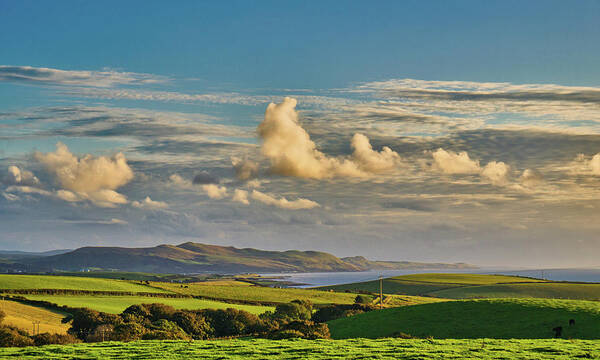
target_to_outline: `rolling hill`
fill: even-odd
[[[600,303],[591,301],[543,299],[486,299],[482,300],[466,300],[442,302],[386,309],[369,312],[327,322],[333,339],[392,337],[402,333],[421,338],[431,337],[438,339],[492,338],[499,339],[532,339],[553,338],[555,334],[552,329],[559,326],[563,329],[560,337],[578,339],[600,339]],[[575,320],[574,325],[568,325],[571,319]]]
[[[227,247],[188,242],[178,245],[162,245],[146,248],[102,247],[84,247],[64,253],[48,256],[28,257],[0,264],[0,271],[44,272],[49,271],[78,271],[91,268],[96,269],[161,273],[199,273],[203,272],[220,273],[275,272],[318,272],[341,271],[360,271],[374,269],[402,269],[427,267],[436,269],[463,268],[470,266],[465,264],[434,264],[407,262],[385,262],[371,261],[361,257],[347,258],[339,258],[326,252],[292,250],[286,251],[268,251],[246,248]]]
[[[600,283],[592,283],[559,282],[525,277],[497,275],[463,274],[431,274],[412,274],[383,279],[383,289],[385,294],[394,294],[435,297],[449,299],[515,298],[541,298],[591,300],[600,300]],[[379,280],[322,287],[321,290],[345,291],[365,291],[375,293],[379,291]]]

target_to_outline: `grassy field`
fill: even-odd
[[[431,292],[427,295],[447,298],[458,299],[481,298],[494,298],[505,297],[518,298],[516,297],[526,298],[530,297],[541,298],[573,299],[588,300],[600,300],[600,284],[557,283],[551,282],[546,283],[502,284],[454,288],[445,290]]]
[[[340,339],[360,337],[371,338],[388,337],[401,332],[422,338],[430,336],[437,338],[496,338],[500,339],[521,338],[553,338],[552,327],[563,326],[563,338],[600,339],[600,303],[591,301],[536,299],[489,299],[487,300],[471,300],[451,301],[386,309],[335,320],[328,323],[333,338]],[[575,319],[575,325],[569,326],[569,319]]]
[[[131,305],[146,303],[160,303],[172,306],[178,309],[202,309],[206,308],[217,309],[235,308],[257,314],[274,309],[273,307],[235,304],[209,300],[205,300],[189,298],[166,298],[135,296],[115,296],[63,295],[25,295],[26,298],[34,300],[42,300],[71,307],[85,307],[104,312],[115,313],[119,313]]]
[[[0,289],[54,289],[75,290],[98,291],[146,292],[157,293],[166,293],[167,291],[128,281],[109,279],[85,277],[63,276],[35,275],[10,275],[2,274],[0,277]]]
[[[32,321],[39,321],[39,332],[60,333],[66,333],[70,326],[70,324],[62,324],[61,321],[67,314],[48,310],[43,308],[21,304],[17,302],[2,300],[0,303],[0,309],[7,315],[1,323],[4,324],[14,326],[25,330],[31,333],[32,331]]]
[[[364,339],[340,340],[276,340],[253,339],[249,340],[185,341],[141,341],[126,343],[106,342],[58,346],[54,345],[39,347],[17,348],[0,348],[0,358],[37,359],[169,359],[246,359],[250,358],[269,359],[502,359],[557,359],[600,358],[600,342],[587,340],[498,340],[494,339],[462,340],[424,340],[382,339],[378,340]]]
[[[250,301],[274,303],[286,303],[296,299],[309,300],[316,304],[350,304],[354,302],[356,294],[330,292],[310,289],[274,288],[255,286],[248,286],[247,282],[242,285],[238,284],[215,285],[211,282],[202,282],[185,284],[183,289],[180,284],[157,282],[151,282],[152,287],[159,287],[167,291],[196,296],[200,296],[217,299],[223,299],[243,301]]]
[[[548,298],[594,300],[600,300],[600,284],[589,284],[557,282],[512,276],[467,274],[414,274],[383,279],[384,294],[401,294],[417,296],[428,296],[453,299],[490,298]],[[323,290],[346,291],[360,291],[379,292],[379,280],[372,281],[323,287],[319,288]]]

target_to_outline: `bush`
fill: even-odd
[[[295,300],[290,303],[286,303],[277,305],[275,311],[272,315],[272,318],[281,321],[308,320],[310,320],[312,316],[312,303],[305,301],[299,300]]]
[[[184,311],[177,311],[173,316],[173,321],[184,331],[195,339],[207,339],[214,331],[208,323],[202,314],[196,312]]]
[[[283,338],[282,336],[295,337],[300,337],[306,339],[330,339],[330,333],[327,324],[321,323],[316,323],[312,321],[304,320],[296,320],[283,325],[280,330],[271,333],[267,336],[272,339]]]
[[[367,295],[362,295],[360,294],[356,296],[354,302],[357,304],[368,304],[372,302],[372,298],[371,297]]]
[[[148,340],[189,340],[190,338],[177,324],[167,320],[161,319],[152,324],[152,330],[151,330],[143,335],[141,339]]]
[[[107,324],[114,326],[116,326],[122,323],[122,319],[119,315],[104,313],[85,308],[81,308],[74,311],[72,323],[69,333],[83,340],[87,339],[88,336],[93,335],[93,333],[100,325]]]
[[[32,336],[33,342],[34,340],[34,345],[39,346],[53,344],[69,344],[78,343],[82,341],[70,334],[60,334],[42,333],[37,335]]]
[[[115,326],[114,330],[112,334],[111,340],[122,341],[129,341],[140,340],[147,330],[143,325],[136,323],[123,323]]]
[[[340,318],[346,317],[370,311],[374,309],[374,307],[370,305],[356,304],[349,305],[333,305],[321,308],[314,313],[311,319],[316,322],[322,323]]]
[[[0,347],[19,347],[30,346],[34,344],[34,342],[28,335],[25,331],[17,329],[12,327],[6,326],[2,326],[0,329]]]

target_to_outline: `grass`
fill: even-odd
[[[418,296],[425,296],[454,299],[489,298],[553,298],[591,300],[600,300],[600,284],[589,284],[562,282],[555,282],[537,279],[512,276],[469,274],[414,274],[383,279],[384,294],[400,294]],[[323,290],[346,291],[360,291],[379,292],[379,280],[373,281],[330,286],[318,288]]]
[[[33,328],[32,321],[39,321],[39,329],[40,333],[46,332],[53,333],[66,333],[70,326],[70,324],[62,324],[61,321],[67,314],[48,310],[43,308],[27,305],[12,301],[1,300],[0,303],[0,309],[7,315],[2,322],[2,324],[14,326],[25,330],[31,333]]]
[[[486,300],[471,300],[451,301],[378,310],[346,318],[334,320],[328,323],[333,338],[340,339],[360,337],[371,338],[389,337],[401,332],[422,338],[430,336],[437,338],[496,338],[500,339],[519,338],[553,338],[552,327],[563,326],[563,338],[600,339],[600,303],[590,301],[537,299],[488,299]],[[568,326],[569,319],[575,319],[576,325]]]
[[[305,300],[309,300],[316,304],[352,304],[357,294],[338,293],[311,289],[275,288],[256,286],[248,286],[247,282],[242,285],[236,284],[216,285],[212,282],[201,282],[184,284],[187,288],[182,288],[181,284],[157,282],[151,282],[152,287],[159,287],[167,291],[175,292],[188,295],[199,296],[215,299],[259,302],[274,303],[286,303],[296,299]]]
[[[150,303],[160,303],[172,306],[178,309],[206,309],[204,308],[219,309],[234,308],[247,311],[251,313],[258,314],[274,309],[274,307],[237,304],[233,304],[217,301],[187,298],[161,298],[138,296],[105,296],[73,295],[25,295],[26,298],[34,300],[42,300],[61,305],[65,305],[71,307],[85,307],[104,312],[119,314],[128,307],[135,304]]]
[[[145,285],[134,283],[130,281],[86,277],[64,276],[40,275],[6,275],[4,274],[0,276],[0,289],[50,289],[73,290],[96,291],[146,292],[157,293],[164,293],[169,291],[153,288]]]
[[[547,283],[509,284],[501,284],[480,286],[464,287],[448,289],[429,293],[430,296],[437,296],[445,298],[459,299],[482,298],[498,298],[502,297],[521,298],[526,298],[530,297],[541,298],[573,299],[588,300],[600,300],[600,284],[557,283],[549,282]]]
[[[420,340],[386,339],[374,340],[370,339],[332,340],[278,340],[252,339],[248,340],[182,341],[141,341],[126,343],[111,342],[79,344],[63,346],[55,345],[39,347],[15,348],[0,348],[0,358],[37,359],[55,360],[60,359],[235,359],[261,358],[259,359],[557,359],[600,358],[600,342],[587,340],[550,340],[546,339],[526,340],[503,340],[489,339],[467,340]]]

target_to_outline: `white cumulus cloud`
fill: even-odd
[[[308,199],[300,198],[292,201],[288,200],[284,197],[276,198],[273,196],[256,190],[252,190],[251,196],[253,199],[266,204],[276,206],[281,208],[294,210],[315,208],[321,206],[316,202]]]
[[[156,201],[151,199],[148,195],[144,200],[140,201],[134,201],[130,204],[134,207],[138,208],[151,210],[162,209],[168,208],[168,204],[166,202]]]
[[[127,204],[127,198],[115,190],[129,182],[134,176],[132,169],[128,165],[124,155],[119,153],[112,157],[86,155],[80,158],[71,153],[65,144],[57,143],[55,152],[44,153],[36,152],[34,157],[45,166],[49,173],[53,175],[62,188],[62,189],[71,193],[63,192],[57,195],[60,198],[68,201],[89,200],[100,207],[113,207],[119,204]]]
[[[272,103],[268,105],[263,122],[258,127],[258,133],[262,140],[261,152],[271,161],[271,171],[281,175],[320,179],[339,176],[346,177],[366,177],[372,174],[388,170],[394,167],[400,159],[399,155],[386,146],[381,152],[374,151],[367,137],[360,134],[355,134],[351,144],[354,150],[351,157],[330,157],[318,150],[308,134],[299,123],[298,114],[295,109],[297,103],[295,99],[287,97],[279,104]]]
[[[227,194],[227,188],[224,186],[219,186],[215,184],[207,184],[202,186],[202,188],[211,199],[220,199],[224,198]]]
[[[249,205],[248,195],[248,191],[243,190],[239,189],[235,189],[234,194],[232,198],[233,201],[243,203],[241,204]]]

